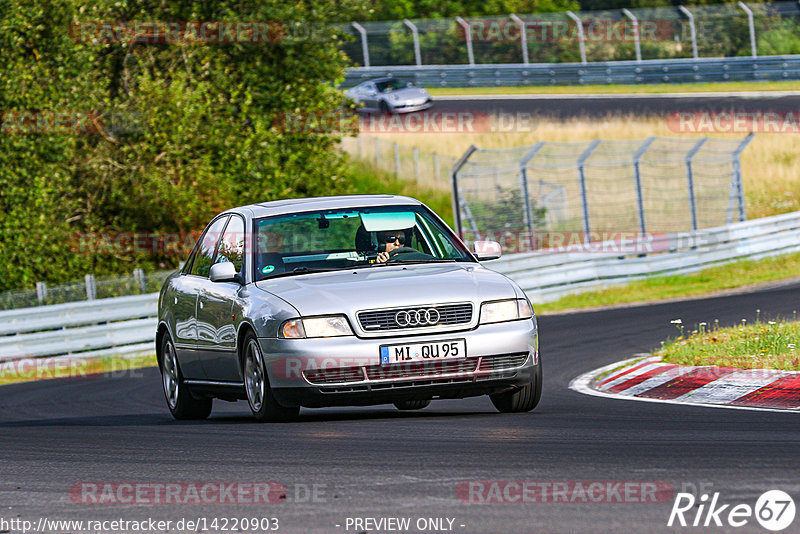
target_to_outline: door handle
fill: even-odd
[[[204,304],[202,303],[204,302],[200,301],[199,304],[200,309],[203,309]]]

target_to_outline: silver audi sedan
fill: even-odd
[[[476,242],[471,252],[440,218],[421,202],[408,197],[373,195],[286,200],[244,206],[221,213],[210,222],[182,268],[167,279],[160,293],[156,348],[167,405],[176,419],[201,419],[209,416],[214,398],[229,401],[246,400],[259,421],[288,421],[298,416],[300,407],[393,404],[400,410],[423,409],[433,400],[487,395],[500,412],[530,412],[540,401],[542,382],[536,317],[526,295],[513,281],[483,266],[480,261],[499,258],[500,246],[493,242]]]

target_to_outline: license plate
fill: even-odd
[[[466,358],[466,342],[464,339],[443,341],[383,346],[380,347],[381,364],[386,365],[398,363],[425,361],[438,361],[446,359]]]

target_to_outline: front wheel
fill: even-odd
[[[293,420],[298,416],[300,407],[286,407],[279,404],[275,398],[270,387],[262,353],[256,338],[252,333],[248,333],[243,343],[244,351],[244,368],[245,387],[248,400],[252,412],[258,422],[284,422]]]
[[[538,404],[540,400],[542,391],[542,364],[540,359],[535,371],[534,377],[529,383],[518,389],[507,392],[491,395],[490,398],[496,409],[502,413],[513,413],[528,412],[534,409]]]
[[[162,356],[161,363],[162,383],[168,407],[173,417],[178,420],[206,419],[212,410],[212,398],[195,398],[184,384],[182,375],[179,366],[174,345],[168,333],[162,338],[161,352]]]

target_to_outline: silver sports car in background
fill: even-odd
[[[195,419],[208,417],[214,398],[230,401],[247,400],[255,418],[264,421],[292,420],[302,407],[393,403],[400,410],[422,409],[435,399],[489,395],[496,408],[503,412],[530,411],[537,405],[543,388],[536,317],[523,291],[511,280],[482,266],[478,261],[499,258],[500,246],[493,242],[476,242],[474,254],[428,207],[412,198],[374,195],[276,201],[240,207],[221,213],[209,223],[182,269],[167,279],[160,293],[156,347],[166,401],[175,419]]]
[[[358,111],[371,112],[396,113],[406,113],[428,109],[432,106],[431,96],[426,89],[415,86],[409,82],[402,82],[394,78],[377,78],[361,83],[346,92],[347,96],[361,106]]]

